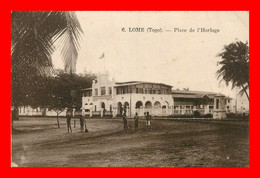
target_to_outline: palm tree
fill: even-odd
[[[235,87],[242,87],[242,89],[240,92],[241,95],[245,93],[249,101],[249,96],[248,92],[249,86],[249,51],[248,42],[244,43],[240,41],[238,41],[224,46],[224,48],[223,52],[219,53],[217,56],[222,58],[222,61],[218,62],[219,65],[221,65],[221,68],[216,72],[218,79],[222,77],[221,81],[225,81],[227,86],[230,82],[232,85],[232,89]]]
[[[79,39],[82,32],[80,25],[76,16],[75,12],[65,11],[15,11],[11,13],[11,44],[12,64],[20,64],[27,63],[28,66],[33,67],[40,71],[42,73],[47,68],[52,66],[51,56],[54,51],[54,43],[57,42],[57,45],[61,48],[61,52],[63,59],[65,67],[65,71],[70,72],[75,72],[75,66],[77,59],[79,47]]]
[[[74,73],[80,45],[79,44],[80,37],[83,32],[76,16],[75,12],[65,11],[13,11],[11,14],[11,87],[12,95],[11,99],[12,105],[16,110],[18,106],[22,105],[24,100],[34,85],[39,85],[39,83],[33,83],[37,80],[34,80],[36,76],[48,74],[52,71],[52,58],[51,58],[56,46],[61,49],[61,55],[63,59],[65,71],[70,73]]]

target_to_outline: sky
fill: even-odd
[[[228,11],[218,12],[197,12],[191,11],[187,12],[173,12],[167,11],[161,12],[141,11],[143,12],[127,11],[123,12],[95,11],[81,11],[76,13],[84,33],[80,42],[81,46],[78,57],[76,73],[82,73],[85,71],[93,73],[103,73],[106,71],[117,81],[139,81],[158,82],[172,85],[174,89],[179,89],[188,88],[192,90],[219,92],[231,97],[235,97],[236,90],[231,90],[231,86],[226,87],[224,82],[220,83],[216,76],[216,71],[221,67],[216,65],[221,59],[216,55],[222,51],[224,46],[239,40],[244,42],[249,41],[249,12]],[[56,68],[63,68],[63,64],[58,51],[53,54],[53,63]],[[219,33],[207,32],[197,32],[197,28],[218,29]],[[162,29],[162,33],[148,33],[146,28]],[[129,28],[136,28],[144,28],[144,32],[129,32]],[[174,32],[174,28],[187,29],[188,32]],[[190,28],[195,29],[195,32],[189,32]],[[105,57],[99,60],[104,52]],[[123,27],[126,32],[121,31]]]

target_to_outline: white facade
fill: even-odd
[[[155,116],[184,115],[193,115],[195,111],[199,111],[200,115],[213,114],[216,106],[215,97],[219,94],[211,92],[180,90],[172,90],[172,86],[160,83],[134,81],[126,82],[117,82],[114,80],[109,80],[109,74],[103,74],[98,76],[96,80],[93,80],[91,88],[83,89],[81,90],[82,94],[82,106],[81,111],[75,111],[75,108],[72,110],[72,116],[81,114],[85,116],[114,116],[112,117],[120,116],[125,112],[128,117],[133,117],[137,112],[139,116],[144,116],[144,113],[149,112],[150,115]],[[57,113],[47,108],[40,108],[32,109],[29,105],[28,107],[19,107],[19,115],[32,116],[56,116]],[[233,100],[226,96],[223,104],[225,113],[233,112]],[[58,116],[66,116],[66,107],[65,110]]]
[[[32,107],[28,106],[21,106],[20,108],[19,106],[18,112],[20,116],[57,116],[57,113],[53,110],[51,110],[47,108],[42,108],[38,107],[34,109]],[[67,111],[66,109],[60,113],[59,112],[59,116],[66,116],[66,111]]]
[[[103,74],[98,76],[96,81],[95,79],[92,84],[92,88],[81,90],[83,91],[82,104],[82,115],[102,115],[106,114],[115,116],[122,115],[124,111],[128,117],[133,117],[137,112],[139,116],[143,116],[145,112],[149,112],[152,116],[165,116],[173,114],[173,101],[171,93],[171,86],[163,84],[158,83],[140,82],[135,81],[131,82],[118,83],[113,80],[110,81],[108,74]]]

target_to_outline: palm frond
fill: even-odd
[[[232,84],[232,89],[237,86],[240,86],[249,83],[249,51],[248,42],[244,43],[240,41],[241,42],[230,43],[232,44],[226,45],[225,44],[223,52],[220,53],[216,56],[221,57],[222,60],[217,63],[222,67],[216,72],[217,79],[221,79],[221,81],[225,81],[227,85],[230,83]]]
[[[52,66],[51,56],[53,52],[53,43],[50,34],[43,27],[48,12],[21,12],[13,11],[12,14],[12,23],[11,27],[12,31],[11,38],[11,50],[12,66],[16,65],[20,66],[29,67],[35,67],[39,73],[43,74],[43,72],[47,72],[46,68],[50,69]]]
[[[42,74],[46,72],[50,72],[52,68],[52,60],[51,58],[54,51],[54,42],[59,40],[61,48],[63,60],[65,65],[65,69],[72,68],[74,73],[78,54],[80,37],[81,33],[83,33],[79,23],[76,16],[75,12],[61,11],[13,11],[11,14],[11,45],[12,71],[15,70],[14,67],[24,66],[25,67],[35,67],[38,73]]]
[[[65,71],[70,73],[74,73],[76,69],[76,64],[78,55],[78,51],[80,47],[79,41],[81,36],[83,32],[77,19],[76,16],[75,12],[65,12],[61,14],[61,19],[63,19],[61,28],[60,29],[55,31],[53,38],[56,43],[56,40],[59,47],[60,49],[61,47],[61,53],[63,60],[65,68]]]
[[[239,95],[242,95],[240,96],[244,95],[245,91],[246,93],[249,88],[249,86],[247,85],[245,86],[239,91]]]

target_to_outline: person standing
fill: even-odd
[[[67,122],[68,134],[70,129],[71,133],[72,133],[71,122],[71,118],[70,114],[67,114]]]
[[[80,124],[81,132],[84,132],[84,122],[85,122],[83,117],[84,116],[80,115]]]
[[[123,115],[123,120],[124,126],[124,130],[127,130],[128,129],[127,124],[126,114],[124,112]]]
[[[151,129],[151,114],[150,116],[148,111],[146,115],[147,129],[151,130],[149,129]]]
[[[135,113],[134,119],[135,127],[135,131],[139,130],[138,129],[138,124],[139,118],[138,113]]]

